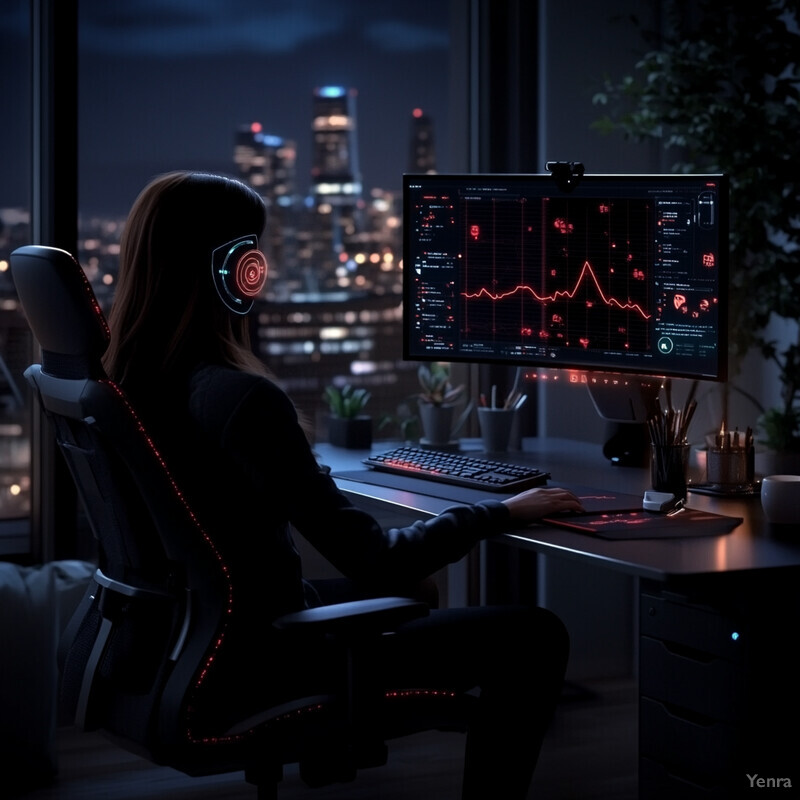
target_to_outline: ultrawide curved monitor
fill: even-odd
[[[728,181],[725,175],[584,175],[567,186],[549,174],[409,174],[404,176],[404,357],[410,360],[460,361],[720,380],[725,380],[727,359]]]

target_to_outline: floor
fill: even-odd
[[[568,687],[543,750],[529,797],[534,800],[637,800],[637,702],[635,681],[603,681],[575,687]],[[245,783],[241,773],[207,778],[190,778],[168,768],[155,766],[111,744],[100,735],[80,733],[71,728],[61,728],[58,735],[59,776],[51,786],[21,795],[26,800],[138,800],[149,798],[172,800],[256,800],[255,788]],[[281,800],[458,800],[464,736],[457,734],[425,733],[391,743],[388,765],[360,773],[356,781],[313,790],[306,788],[294,769],[288,768],[278,793]]]

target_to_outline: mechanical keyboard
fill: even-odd
[[[399,447],[364,459],[363,463],[376,470],[441,482],[464,487],[496,492],[516,492],[546,483],[550,474],[531,466],[520,465],[471,456],[463,453],[454,453],[411,447]]]

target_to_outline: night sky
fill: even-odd
[[[312,94],[314,87],[333,84],[357,89],[360,165],[365,188],[399,189],[408,158],[408,135],[412,109],[420,106],[434,118],[440,163],[446,163],[446,100],[448,85],[448,0],[405,0],[401,3],[376,0],[90,0],[81,0],[79,7],[80,82],[79,127],[80,206],[84,212],[124,213],[144,184],[156,173],[183,168],[233,172],[233,138],[237,126],[259,120],[266,132],[297,141],[298,150],[297,189],[304,193],[308,187]],[[26,87],[11,79],[14,55],[25,45],[27,2],[16,0],[0,8],[0,67],[2,71],[2,103],[12,112],[26,102]],[[3,160],[0,207],[17,204],[25,197],[25,158],[6,157],[21,148],[21,131],[2,133]]]

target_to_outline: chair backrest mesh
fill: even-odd
[[[230,593],[226,572],[209,537],[198,523],[123,391],[105,376],[100,362],[109,340],[108,326],[82,268],[70,254],[54,248],[26,246],[11,253],[11,271],[25,315],[42,349],[42,364],[29,367],[26,374],[52,427],[99,546],[99,565],[106,577],[137,588],[174,597],[174,603],[161,607],[132,602],[110,646],[107,665],[98,671],[99,679],[117,683],[107,705],[109,718],[99,724],[123,736],[143,737],[157,728],[162,734],[172,725],[175,741],[186,738],[186,724],[180,717],[184,694],[196,684],[192,677],[207,661],[228,613]],[[165,664],[167,651],[175,638],[166,622],[179,625],[189,592],[199,590],[205,599],[193,613],[193,639],[187,644],[182,661],[167,668],[148,668],[149,685],[133,684],[119,668],[131,663]],[[142,692],[163,693],[151,702],[142,702]],[[147,717],[155,708],[161,716],[157,726]],[[148,649],[160,659],[147,661]],[[137,680],[143,676],[143,669],[136,669]],[[171,723],[163,718],[168,708]],[[143,709],[138,719],[134,709]]]

